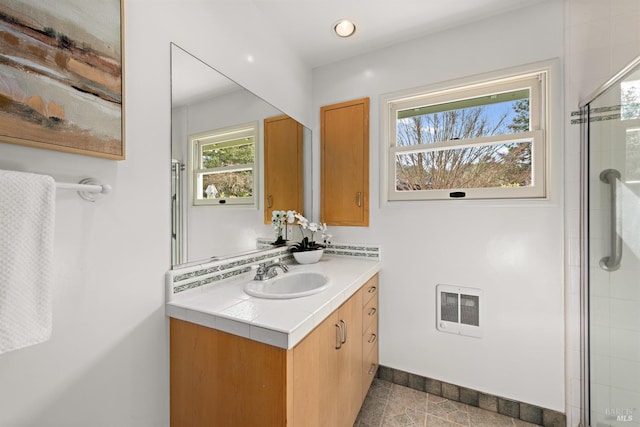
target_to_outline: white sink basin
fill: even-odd
[[[262,298],[277,299],[286,299],[297,298],[315,294],[322,292],[327,286],[329,282],[329,278],[323,274],[312,272],[292,272],[282,274],[266,281],[251,281],[245,284],[244,291],[251,296]]]

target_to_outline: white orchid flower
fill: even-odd
[[[283,218],[285,214],[285,211],[275,210],[273,211],[272,212],[272,221],[275,223],[282,223],[284,218]]]
[[[296,212],[294,215],[298,222],[303,228],[307,228],[309,224],[308,220],[303,216]]]
[[[314,250],[319,247],[323,247],[323,245],[318,245],[315,241],[314,237],[316,232],[322,232],[322,237],[325,243],[332,236],[326,233],[327,229],[326,223],[319,223],[311,222],[301,214],[294,210],[288,210],[286,211],[282,211],[283,218],[280,220],[284,223],[293,223],[297,221],[297,225],[300,227],[303,239],[298,245],[303,245],[297,247],[297,251],[304,250]],[[311,233],[311,236],[305,236],[304,230],[308,229]]]

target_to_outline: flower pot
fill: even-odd
[[[318,262],[321,258],[323,254],[323,249],[315,249],[317,250],[305,251],[293,252],[293,255],[296,261],[300,264],[310,264]]]

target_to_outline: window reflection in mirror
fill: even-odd
[[[189,169],[191,173],[189,178],[193,205],[224,205],[228,204],[243,205],[254,205],[257,180],[253,178],[257,163],[256,144],[258,137],[258,121],[226,128],[214,130],[189,136],[189,147],[191,151]]]

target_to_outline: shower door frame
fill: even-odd
[[[580,324],[581,372],[582,380],[580,401],[581,405],[581,412],[580,427],[591,427],[590,420],[591,413],[590,402],[590,390],[591,380],[590,376],[589,307],[589,272],[590,268],[589,245],[589,200],[590,146],[589,141],[590,119],[590,104],[595,101],[598,97],[609,89],[618,84],[633,71],[640,67],[640,55],[597,89],[589,96],[579,104],[580,116],[582,120],[580,134],[580,148],[581,152],[580,165],[580,255]]]

